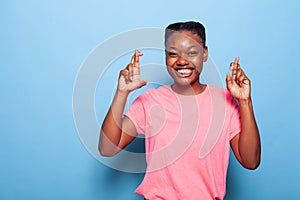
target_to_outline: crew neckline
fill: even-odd
[[[209,91],[209,84],[204,84],[205,86],[205,88],[201,93],[193,95],[186,95],[180,94],[176,92],[172,89],[172,85],[167,85],[167,88],[174,94],[181,97],[187,97],[185,98],[192,97],[196,97],[194,96],[198,97],[201,96],[205,94]]]

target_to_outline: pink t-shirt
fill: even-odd
[[[208,84],[204,91],[198,95],[186,96],[175,93],[169,85],[155,89],[150,89],[137,98],[130,107],[126,114],[132,121],[135,125],[138,133],[145,135],[145,141],[147,168],[144,179],[135,192],[150,200],[191,200],[198,199],[202,200],[215,199],[223,199],[226,192],[226,177],[230,151],[230,140],[241,131],[241,124],[238,104],[226,89],[216,87]]]

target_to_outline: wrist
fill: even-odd
[[[250,97],[246,99],[238,99],[238,102],[240,106],[249,106],[250,105],[251,107],[252,103],[252,99]]]
[[[116,96],[125,97],[127,98],[130,92],[130,91],[123,90],[117,89],[116,92]]]

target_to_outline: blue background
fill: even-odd
[[[143,27],[157,27],[164,28],[167,24],[177,21],[194,20],[203,22],[207,30],[207,42],[211,56],[223,76],[227,72],[229,63],[237,56],[241,57],[241,64],[252,81],[254,105],[262,140],[262,164],[256,171],[245,170],[231,157],[228,180],[227,200],[247,199],[297,199],[299,195],[300,177],[299,112],[299,50],[300,18],[299,11],[300,5],[299,1],[280,1],[276,0],[243,2],[235,0],[221,1],[129,1],[125,2],[107,1],[49,1],[37,0],[26,1],[2,0],[0,4],[0,56],[1,60],[0,83],[1,104],[0,115],[0,199],[137,199],[143,199],[132,192],[142,179],[144,174],[133,174],[120,172],[107,167],[91,156],[80,141],[74,122],[72,112],[72,92],[77,73],[81,64],[92,50],[99,44],[112,36],[125,31]],[[116,80],[111,79],[109,84],[114,84]]]

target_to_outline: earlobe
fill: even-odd
[[[207,45],[204,49],[203,58],[203,60],[205,63],[208,59],[208,48]]]

